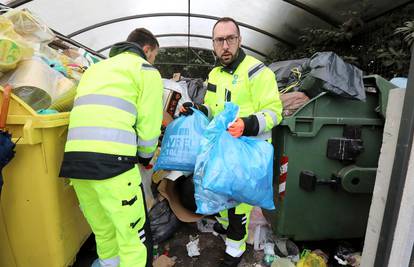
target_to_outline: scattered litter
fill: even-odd
[[[264,249],[264,245],[269,236],[271,236],[271,230],[269,226],[265,225],[260,225],[260,224],[255,227],[254,236],[254,240],[253,244],[254,246],[254,250],[262,250]]]
[[[194,238],[191,234],[189,237],[190,241],[186,246],[188,255],[190,257],[199,256],[200,254],[199,238],[197,234]]]
[[[347,260],[343,260],[341,259],[336,255],[335,254],[334,258],[338,263],[339,264],[344,266],[348,265],[348,264]]]
[[[282,258],[275,256],[277,257],[273,262],[271,266],[272,267],[295,267],[295,265],[290,259],[286,258]]]
[[[327,267],[327,261],[324,257],[319,255],[320,251],[319,250],[315,252],[308,250],[305,249],[302,253],[299,261],[296,266],[299,267]]]
[[[268,226],[269,224],[263,215],[260,207],[254,207],[251,212],[249,225],[248,228],[249,229],[248,233],[248,237],[246,241],[247,244],[253,245],[255,240],[255,231],[258,225],[264,226]]]
[[[211,219],[204,218],[198,221],[197,222],[197,227],[200,232],[205,233],[213,233],[214,231],[213,227],[216,221]]]
[[[295,263],[299,261],[299,253],[300,253],[299,249],[296,244],[292,241],[286,238],[274,238],[275,246],[275,253],[280,257],[286,257],[288,258]]]
[[[355,250],[349,244],[345,243],[341,245],[339,245],[336,249],[336,253],[334,257],[338,263],[338,264],[343,265],[358,266],[360,265],[361,257],[361,253],[359,252],[355,252]]]
[[[361,263],[361,254],[360,252],[356,252],[356,253],[351,254],[347,259],[349,265],[353,266],[354,267],[359,267]]]
[[[153,267],[171,267],[175,265],[176,257],[173,257],[171,258],[165,255],[161,255],[161,256],[154,260],[153,265]]]
[[[275,259],[274,244],[275,243],[270,242],[266,242],[264,245],[264,257],[263,262],[265,265],[266,266],[270,266]]]

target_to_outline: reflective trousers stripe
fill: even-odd
[[[244,240],[240,241],[237,241],[226,238],[226,253],[233,257],[240,257],[243,253],[246,250],[244,249],[243,249],[245,242]]]

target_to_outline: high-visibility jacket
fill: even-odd
[[[157,146],[161,123],[163,106],[162,101],[163,87],[161,77],[157,69],[145,60],[145,55],[140,47],[131,43],[124,42],[115,45],[111,51],[112,57],[93,65],[84,73],[78,86],[73,108],[70,115],[70,121],[64,157],[60,176],[73,178],[102,179],[113,177],[132,168],[137,161],[137,157],[143,159],[151,159]]]
[[[209,117],[215,116],[224,109],[224,102],[233,102],[239,106],[239,115],[245,123],[245,130],[244,135],[254,136],[258,136],[262,139],[269,139],[271,136],[271,129],[282,121],[282,106],[274,73],[260,61],[246,54],[240,48],[238,56],[234,62],[228,66],[222,66],[216,67],[210,72],[208,80],[207,90],[204,101],[204,104],[208,111]]]

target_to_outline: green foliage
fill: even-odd
[[[361,12],[347,11],[347,18],[344,23],[337,28],[323,29],[305,28],[302,30],[303,34],[298,38],[298,45],[294,48],[286,46],[282,44],[277,44],[267,60],[268,63],[278,61],[312,57],[313,53],[324,51],[332,51],[339,55],[346,61],[359,67],[367,74],[379,74],[387,78],[391,78],[395,76],[407,76],[409,67],[410,53],[409,47],[414,43],[414,23],[413,19],[414,9],[413,3],[368,23],[364,22],[362,18],[367,6],[361,7]]]
[[[211,51],[208,50],[191,48],[190,49],[184,48],[164,48],[159,50],[160,51],[156,59],[155,65],[160,71],[162,78],[171,78],[173,74],[178,72],[185,77],[206,79],[210,70],[214,67],[215,59]]]
[[[407,21],[406,23],[405,21],[405,26],[397,28],[395,31],[396,35],[400,33],[404,35],[404,41],[406,41],[410,47],[414,42],[414,21]]]

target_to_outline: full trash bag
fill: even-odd
[[[343,61],[339,56],[332,52],[317,52],[309,60],[302,65],[303,72],[306,73],[305,77],[302,82],[301,90],[307,92],[311,97],[315,96],[321,92],[326,91],[343,97],[365,101],[366,97],[363,81],[363,72],[356,67]]]
[[[154,167],[155,171],[162,169],[165,170],[194,171],[195,163],[200,145],[200,141],[205,130],[209,122],[207,117],[200,111],[193,109],[193,114],[188,116],[181,116],[170,123],[166,129],[161,146],[161,151]]]
[[[157,244],[166,240],[172,236],[180,226],[180,222],[171,209],[166,199],[158,202],[153,206],[149,212],[149,217],[152,236],[154,244]]]
[[[214,118],[205,131],[205,137],[201,143],[201,152],[197,158],[194,180],[196,188],[196,201],[199,200],[198,193],[200,189],[200,185],[197,184],[197,180],[201,180],[201,185],[202,189],[211,191],[222,196],[226,196],[237,202],[246,203],[268,209],[274,209],[273,194],[273,148],[270,143],[250,137],[246,137],[234,138],[226,131],[229,124],[236,119],[238,111],[238,107],[232,103],[225,103],[225,110]],[[200,209],[199,201],[196,206]],[[201,177],[201,179],[196,179],[196,177]]]

